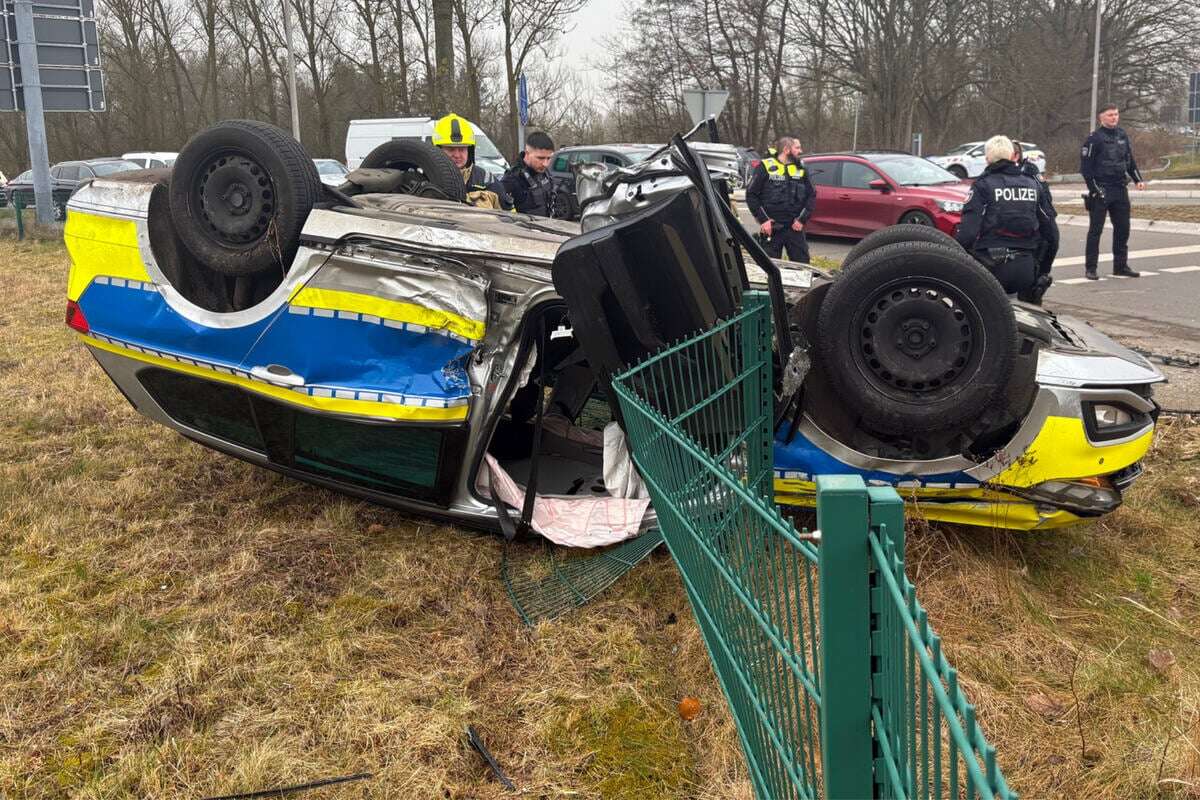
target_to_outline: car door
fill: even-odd
[[[835,195],[837,191],[841,164],[840,160],[803,161],[816,194],[816,200],[813,214],[807,226],[807,232],[815,234],[842,234],[841,225],[836,215],[838,210]]]
[[[333,256],[287,298],[283,308],[249,350],[237,371],[276,388],[275,397],[250,397],[253,417],[272,463],[324,480],[333,480],[392,495],[441,504],[448,502],[465,454],[468,415],[473,392],[469,374],[471,360],[482,341],[488,313],[488,280],[481,274],[454,260],[375,249],[369,252]]]
[[[964,161],[964,165],[967,170],[968,177],[974,178],[980,176],[983,172],[986,166],[986,161],[984,153],[984,147],[980,145],[971,149],[966,155]]]
[[[895,222],[895,195],[890,182],[878,171],[868,164],[858,161],[847,160],[842,163],[836,197],[839,217],[847,234],[862,236]],[[884,180],[889,190],[884,191],[869,184]]]

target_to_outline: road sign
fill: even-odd
[[[1189,124],[1194,125],[1200,124],[1200,72],[1192,72],[1189,77],[1189,88],[1187,110],[1187,120]]]
[[[529,119],[529,105],[526,75],[523,73],[519,76],[517,97],[519,121],[522,126],[528,125]]]
[[[727,90],[685,89],[683,95],[685,106],[694,124],[699,124],[710,116],[715,117],[721,113],[730,94]]]
[[[33,35],[39,79],[45,111],[103,111],[106,105],[102,78],[94,0],[35,0],[32,6]],[[15,0],[0,0],[0,69],[0,111],[24,110],[22,59],[18,40]]]

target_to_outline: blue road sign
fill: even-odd
[[[527,125],[529,120],[529,105],[527,85],[525,74],[523,73],[519,76],[517,97],[519,120],[521,125]]]

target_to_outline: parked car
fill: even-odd
[[[367,119],[351,120],[347,131],[345,164],[352,170],[360,167],[365,156],[385,142],[395,139],[408,139],[428,141],[432,138],[434,121],[430,116],[401,118]],[[475,161],[493,180],[498,178],[509,168],[509,163],[482,127],[473,121],[468,120],[474,131],[476,140]]]
[[[660,145],[619,143],[600,145],[574,145],[561,148],[555,152],[547,169],[560,190],[568,194],[570,198],[571,217],[578,217],[578,199],[576,195],[576,177],[580,166],[586,164],[601,164],[615,168],[632,166],[639,163],[654,152]]]
[[[143,168],[162,168],[171,167],[178,156],[177,152],[160,151],[129,152],[124,154],[120,158],[134,163]]]
[[[807,226],[808,233],[861,238],[878,229],[897,224],[929,225],[952,236],[961,218],[961,212],[969,191],[955,176],[921,158],[897,151],[860,151],[805,156],[803,162],[816,191],[816,206]]]
[[[87,160],[62,162],[51,167],[50,172],[53,206],[53,218],[60,221],[66,218],[66,202],[82,183],[97,177],[109,176],[124,171],[140,169],[137,163],[115,158],[103,158]],[[24,207],[34,207],[35,201],[32,170],[28,170],[9,183],[7,189],[10,203],[20,202]]]
[[[346,177],[349,171],[343,164],[335,159],[313,159],[317,169],[318,175],[322,183],[336,188],[345,182]]]
[[[241,121],[201,131],[184,148],[170,181],[150,175],[94,180],[72,197],[65,237],[72,264],[67,283],[67,323],[136,410],[201,444],[268,469],[374,501],[478,527],[501,529],[521,512],[524,486],[538,473],[535,497],[554,506],[547,519],[586,518],[600,528],[643,525],[645,508],[605,481],[606,455],[619,456],[621,415],[607,403],[611,376],[625,365],[729,314],[751,287],[770,292],[776,369],[761,385],[782,420],[773,441],[777,500],[811,506],[816,474],[845,473],[900,487],[926,518],[1015,529],[1051,528],[1116,509],[1152,440],[1157,410],[1151,388],[1164,378],[1149,362],[1079,321],[1009,300],[990,274],[930,226],[892,227],[863,242],[837,279],[818,269],[779,268],[739,224],[713,185],[736,169],[737,153],[696,152],[678,138],[654,157],[613,172],[585,166],[579,185],[588,201],[580,224],[476,208],[431,195],[464,197],[460,174],[440,150],[419,143],[404,147],[403,166],[380,164],[372,180],[390,177],[406,194],[382,186],[332,199],[302,162],[303,148],[279,128]],[[223,185],[206,180],[234,137],[242,157],[224,166]],[[697,380],[722,382],[721,364],[710,364]]]
[[[928,160],[952,173],[960,179],[975,178],[981,175],[986,167],[984,148],[985,142],[979,141],[961,144],[953,148],[943,155],[927,156]],[[1023,156],[1034,164],[1041,172],[1045,173],[1046,163],[1044,152],[1036,144],[1020,141]]]

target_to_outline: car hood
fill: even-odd
[[[1152,384],[1166,381],[1165,376],[1143,356],[1121,345],[1087,323],[1069,316],[1060,316],[1047,309],[1022,303],[1014,303],[1014,313],[1021,332],[1043,341],[1036,378],[1040,384],[1072,387]]]

